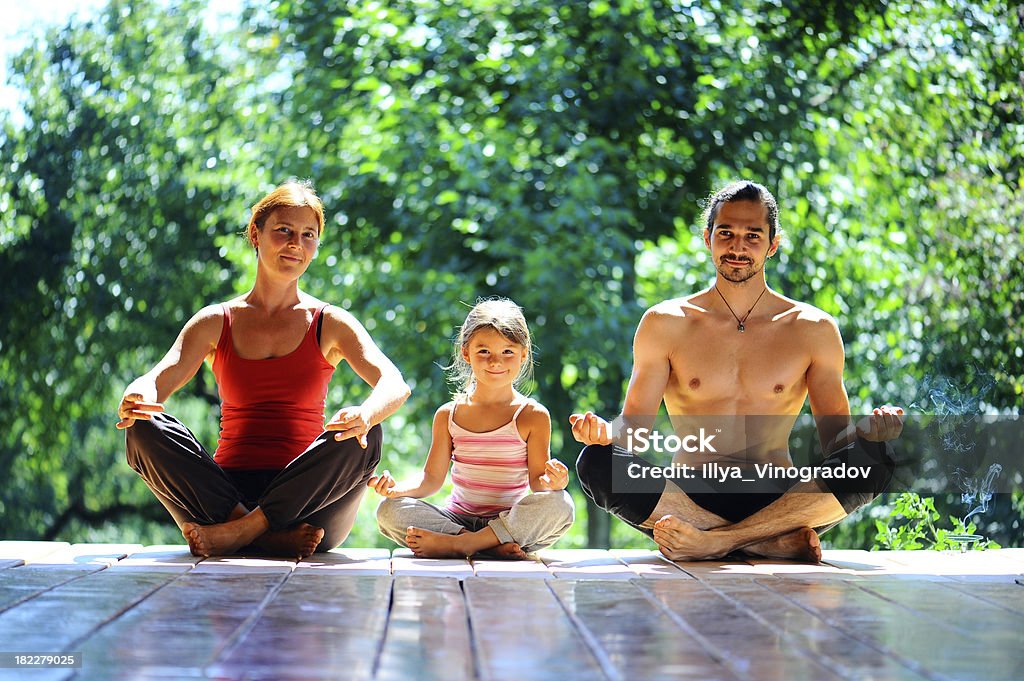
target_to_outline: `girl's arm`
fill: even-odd
[[[420,480],[407,482],[395,487],[395,482],[387,470],[380,476],[371,477],[367,484],[379,494],[391,498],[405,497],[420,498],[430,496],[438,492],[444,484],[450,465],[452,453],[452,442],[448,428],[448,424],[452,403],[448,403],[437,410],[434,417],[432,429],[432,443]]]
[[[352,368],[374,390],[361,405],[343,407],[325,424],[325,429],[338,431],[335,439],[342,440],[356,436],[365,448],[367,432],[397,410],[412,393],[397,368],[375,343],[366,330],[349,312],[335,306],[328,306],[324,311],[323,340],[327,341],[327,360],[336,366],[344,359]]]
[[[164,401],[194,377],[205,359],[214,353],[222,330],[223,320],[223,311],[219,304],[204,307],[186,323],[168,352],[150,371],[136,379],[126,388],[117,412],[120,420],[116,425],[120,429],[130,428],[137,419],[149,419],[153,413],[162,412]]]
[[[517,419],[521,435],[527,443],[528,464],[531,490],[535,492],[564,490],[568,484],[568,469],[562,462],[550,458],[551,421],[548,411],[541,405],[532,401],[523,411]]]

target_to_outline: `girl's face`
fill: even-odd
[[[512,384],[519,375],[521,368],[527,357],[527,350],[524,346],[509,340],[490,327],[477,330],[462,349],[462,355],[469,365],[478,384],[495,385]]]

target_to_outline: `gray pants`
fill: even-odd
[[[456,513],[414,498],[383,499],[377,510],[377,519],[380,532],[402,546],[406,546],[406,529],[411,526],[453,536],[463,530],[475,531],[490,527],[501,543],[515,542],[528,553],[552,546],[571,526],[574,519],[574,506],[571,496],[563,490],[534,493],[526,496],[510,509],[502,512],[495,517],[483,517]]]

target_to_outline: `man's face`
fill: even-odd
[[[769,242],[769,228],[766,208],[758,201],[735,201],[722,204],[710,232],[705,232],[705,243],[711,252],[713,261],[718,272],[726,280],[737,283],[747,281],[763,270],[765,260],[777,251],[779,239],[778,235],[773,242]]]

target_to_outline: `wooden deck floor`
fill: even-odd
[[[974,553],[828,551],[821,567],[769,561],[672,563],[649,551],[547,551],[538,562],[418,560],[405,551],[343,549],[302,562],[256,558],[195,560],[183,546],[75,545],[35,542],[0,542],[0,651],[8,653],[78,653],[83,665],[77,668],[0,668],[0,679],[315,679],[378,680],[458,679],[714,680],[954,679],[1019,681],[1024,678],[1024,548]]]

